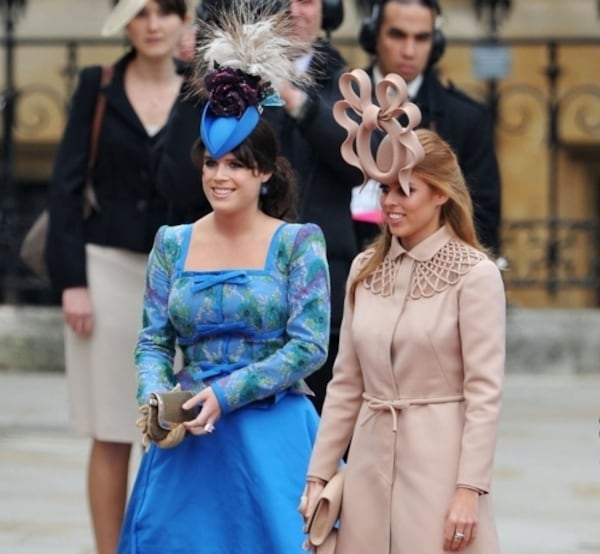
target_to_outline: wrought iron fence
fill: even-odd
[[[118,51],[124,44],[123,40],[84,38],[17,38],[5,36],[2,46],[5,54],[4,74],[4,87],[0,96],[0,108],[3,119],[2,154],[2,178],[0,184],[0,303],[33,303],[38,304],[57,303],[57,298],[47,282],[35,276],[20,261],[18,253],[22,239],[36,217],[45,208],[49,175],[40,180],[24,178],[15,173],[17,158],[15,145],[24,139],[30,144],[36,145],[36,136],[40,139],[38,146],[41,151],[43,139],[54,117],[64,124],[70,98],[74,90],[81,65],[81,54],[94,49],[112,47]],[[62,50],[64,61],[59,71],[58,85],[35,81],[23,84],[15,83],[15,50],[40,52],[50,48]]]
[[[503,249],[509,251],[514,247],[527,252],[526,256],[511,259],[505,274],[505,280],[508,286],[513,287],[544,288],[553,292],[571,288],[578,288],[598,291],[600,283],[600,220],[596,218],[584,220],[531,220],[505,221],[503,227]],[[588,256],[581,256],[580,252],[587,252]]]
[[[563,68],[559,61],[559,49],[565,46],[583,46],[590,51],[600,52],[600,39],[569,38],[559,40],[521,40],[508,43],[520,46],[531,45],[543,45],[546,53],[546,65],[542,68],[546,86],[539,88],[523,83],[502,84],[489,79],[487,101],[495,117],[496,131],[515,136],[521,134],[528,123],[528,111],[523,107],[516,123],[505,117],[504,105],[508,100],[531,99],[545,112],[545,142],[547,150],[547,218],[542,221],[532,219],[502,220],[502,251],[508,258],[512,270],[504,275],[507,288],[542,288],[551,294],[567,289],[585,289],[596,293],[596,304],[600,299],[600,202],[589,211],[594,215],[577,219],[560,217],[558,201],[561,188],[559,160],[567,147],[558,129],[570,113],[571,123],[590,144],[600,145],[600,86],[593,83],[579,83],[568,88],[559,86]],[[569,109],[576,101],[584,100],[574,112]],[[511,257],[512,251],[521,252],[519,256]]]
[[[491,63],[501,66],[506,60],[501,57],[502,50],[533,46],[542,48],[546,58],[536,70],[544,80],[534,79],[535,84],[494,77],[493,67],[489,77],[482,78],[474,85],[454,82],[458,86],[487,105],[494,121],[496,133],[517,139],[525,134],[534,121],[528,102],[535,103],[542,113],[544,133],[544,146],[547,150],[546,182],[534,184],[547,190],[547,215],[545,219],[503,217],[501,225],[502,254],[508,270],[503,274],[507,289],[527,289],[544,290],[551,294],[567,289],[576,289],[596,292],[596,303],[600,302],[600,201],[590,210],[594,215],[577,219],[560,217],[558,204],[559,192],[564,184],[559,182],[561,154],[568,149],[559,131],[566,118],[588,141],[591,149],[600,147],[600,88],[598,79],[594,73],[589,82],[575,84],[567,89],[561,80],[566,72],[560,58],[561,49],[569,47],[583,47],[589,53],[600,57],[600,38],[564,37],[562,38],[517,38],[500,41],[496,38],[482,40],[460,39],[448,39],[448,51],[457,46],[469,48],[474,53],[478,48],[487,47],[491,52],[497,47],[497,58],[488,58]],[[597,177],[598,195],[600,200],[600,177]],[[513,108],[510,115],[506,107],[509,102]],[[352,47],[352,42],[345,42],[343,46]]]
[[[582,289],[600,292],[600,206],[596,207],[596,216],[585,219],[559,219],[557,202],[559,186],[559,154],[564,147],[558,129],[566,107],[578,98],[587,97],[592,101],[574,112],[574,122],[582,132],[600,144],[600,88],[593,83],[582,84],[559,94],[559,82],[562,70],[558,55],[562,47],[575,44],[583,45],[598,53],[600,49],[600,39],[565,39],[511,40],[503,43],[510,47],[531,44],[541,44],[547,53],[545,66],[540,68],[545,76],[545,83],[540,89],[527,84],[504,83],[501,79],[482,79],[480,95],[488,104],[495,120],[498,131],[518,135],[528,123],[526,109],[516,121],[505,118],[502,107],[508,98],[530,98],[541,106],[545,115],[546,145],[549,154],[547,172],[548,216],[545,220],[534,219],[504,220],[502,224],[503,254],[508,257],[509,271],[504,273],[507,289],[544,289],[550,292],[567,289]],[[64,50],[64,64],[61,70],[62,85],[59,89],[42,82],[33,82],[14,86],[14,92],[8,86],[0,98],[0,108],[6,123],[6,94],[14,94],[14,124],[9,128],[4,124],[3,149],[3,166],[14,163],[12,146],[13,135],[33,137],[42,132],[49,119],[49,110],[59,110],[63,118],[80,69],[82,49],[124,45],[121,41],[70,38],[56,39],[33,39],[19,38],[9,47],[17,49],[40,49],[58,47]],[[18,249],[24,233],[45,203],[47,181],[26,182],[16,174],[12,179],[14,167],[3,167],[0,203],[0,302],[56,302],[47,284],[36,278],[21,265],[18,259]],[[449,40],[450,44],[474,47],[481,42]],[[519,250],[528,251],[526,256],[512,257],[510,253]],[[6,70],[12,69],[5,42]],[[581,257],[573,254],[583,249],[588,255]],[[346,46],[356,46],[355,42],[339,41]]]

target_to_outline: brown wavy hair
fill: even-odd
[[[288,160],[279,153],[279,145],[272,126],[265,119],[260,118],[256,127],[244,141],[231,152],[236,158],[248,168],[271,173],[271,177],[265,184],[265,193],[259,197],[259,207],[267,215],[290,222],[297,221],[296,177]],[[201,139],[197,139],[192,148],[192,161],[201,174],[205,147]]]

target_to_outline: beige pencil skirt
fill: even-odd
[[[73,430],[103,441],[132,443],[141,440],[141,431],[134,426],[138,415],[136,396],[137,384],[134,351],[142,321],[142,308],[147,260],[147,255],[111,248],[88,244],[86,248],[88,283],[92,303],[94,326],[92,336],[88,339],[81,338],[65,325],[65,358],[70,406],[70,422]]]

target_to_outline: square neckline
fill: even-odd
[[[192,234],[195,223],[188,224],[181,247],[176,267],[178,273],[183,275],[211,274],[215,274],[232,271],[239,271],[247,273],[267,273],[274,263],[275,251],[275,244],[282,230],[289,223],[283,222],[276,227],[276,228],[270,240],[264,264],[262,268],[234,267],[202,270],[196,269],[187,269],[185,266],[189,251]]]

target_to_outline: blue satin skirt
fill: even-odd
[[[311,402],[304,396],[288,394],[277,401],[258,402],[226,415],[216,422],[216,429],[212,434],[199,437],[188,435],[178,447],[164,450],[152,445],[143,457],[128,505],[117,554],[301,554],[304,537],[302,517],[297,510],[318,425],[318,416]]]

